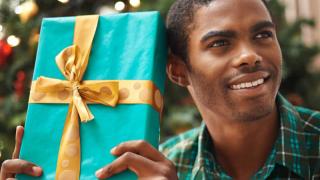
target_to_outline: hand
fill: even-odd
[[[122,143],[111,150],[111,154],[119,157],[114,161],[110,164],[96,171],[96,176],[101,179],[107,178],[113,175],[121,172],[127,169],[129,169],[137,175],[140,180],[146,179],[150,180],[151,179],[176,180],[178,179],[175,167],[173,163],[165,158],[165,156],[154,148],[148,143],[144,141],[130,141],[128,142]]]
[[[17,126],[16,132],[15,143],[15,148],[12,157],[12,159],[8,160],[6,160],[2,163],[0,175],[0,180],[14,179],[16,173],[17,174],[25,174],[33,176],[40,176],[42,173],[42,169],[32,163],[28,162],[24,160],[18,159],[20,151],[22,139],[24,131],[24,128],[21,126]]]

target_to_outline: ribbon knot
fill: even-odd
[[[76,81],[72,82],[72,90],[74,91],[78,91],[80,88],[80,83]]]
[[[73,65],[71,69],[71,71],[70,75],[71,73],[70,80],[74,80],[76,76],[76,71],[77,73],[76,69],[77,68]]]

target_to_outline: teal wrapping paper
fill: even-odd
[[[167,49],[164,24],[158,12],[142,12],[138,13],[131,13],[100,16],[92,47],[88,67],[82,80],[152,80],[162,94],[164,93],[165,71],[165,65],[167,57]],[[80,123],[81,155],[81,170],[80,179],[96,179],[95,171],[117,158],[110,154],[110,149],[122,142],[130,140],[145,140],[157,148],[159,139],[159,113],[151,106],[147,104],[119,104],[114,108],[96,104],[88,104],[90,109],[95,118],[87,123]],[[17,179],[54,179],[61,137],[69,104],[29,104],[28,109],[24,135],[20,154],[20,158],[34,163],[43,168],[43,175],[38,178],[18,174]],[[45,18],[42,23],[33,80],[36,80],[39,76],[43,76],[60,79],[65,79],[55,63],[55,56],[63,49],[73,44],[73,40],[75,17],[65,17],[63,18]],[[127,171],[109,179],[136,179],[135,173]]]

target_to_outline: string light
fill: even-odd
[[[101,14],[112,14],[117,13],[117,11],[111,7],[107,6],[102,6],[98,9],[98,13]]]
[[[33,1],[28,1],[20,5],[15,8],[15,12],[16,14],[20,14],[28,11],[32,11],[35,7],[34,8],[35,4]]]
[[[5,35],[5,34],[4,31],[3,33],[4,29],[3,25],[0,24],[0,39],[2,39]]]
[[[17,37],[13,35],[10,35],[7,39],[7,43],[12,47],[18,46],[20,43],[20,38]]]
[[[140,6],[140,0],[130,0],[129,2],[131,6],[132,6],[136,8]]]
[[[68,3],[70,1],[68,0],[58,0],[59,2],[64,3]]]
[[[5,35],[5,34],[4,31],[3,33],[4,29],[3,25],[0,24],[0,39],[2,39]]]
[[[25,23],[31,18],[35,16],[38,12],[39,8],[35,1],[36,0],[29,0],[17,6],[16,7],[14,11],[15,11],[15,13],[19,15],[21,22]]]
[[[23,11],[21,6],[17,6],[15,9],[15,13],[17,14],[21,14],[22,12]]]
[[[116,2],[114,7],[117,11],[121,11],[125,9],[125,3],[121,1],[117,1],[119,2]]]

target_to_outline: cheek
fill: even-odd
[[[213,55],[209,52],[207,51],[205,52],[199,52],[197,56],[192,58],[192,61],[190,61],[191,65],[195,71],[196,73],[201,74],[206,77],[217,79],[222,76],[225,71],[226,73],[228,62],[229,61],[225,58],[217,57]]]
[[[196,94],[194,95],[198,96],[202,96],[204,97],[200,99],[211,101],[213,99],[219,99],[224,93],[226,88],[225,87],[225,83],[224,77],[227,69],[225,63],[223,63],[223,61],[218,62],[218,61],[214,62],[209,60],[202,60],[204,61],[199,62],[193,66],[190,75],[190,79],[191,85],[194,90]]]
[[[277,72],[276,72],[278,76],[278,78],[282,79],[281,78],[282,72],[282,55],[281,50],[279,46],[275,47],[275,48],[273,52],[268,54],[269,55],[268,59],[270,59],[272,64],[271,64]]]
[[[278,46],[278,62],[277,60],[279,67],[279,68],[281,72],[283,60],[281,48]]]
[[[279,45],[276,41],[273,45],[270,45],[266,47],[262,48],[261,47],[257,49],[258,54],[260,54],[263,58],[266,64],[268,64],[268,66],[272,66],[275,71],[280,75],[281,74],[282,60],[282,53]]]
[[[275,64],[281,65],[282,63],[282,52],[279,44],[277,40],[273,47],[272,49],[271,47],[271,53],[270,51],[266,53],[267,55],[271,56],[271,57],[274,61]]]
[[[191,64],[193,77],[192,79],[194,85],[199,84],[200,84],[205,87],[201,87],[204,89],[207,89],[207,91],[215,91],[215,94],[220,94],[220,96],[223,92],[224,94],[227,89],[226,85],[227,77],[230,76],[230,65],[231,59],[229,56],[219,57],[215,56],[212,52],[206,51],[204,52],[199,52],[198,51],[197,56],[193,56],[190,62]]]

